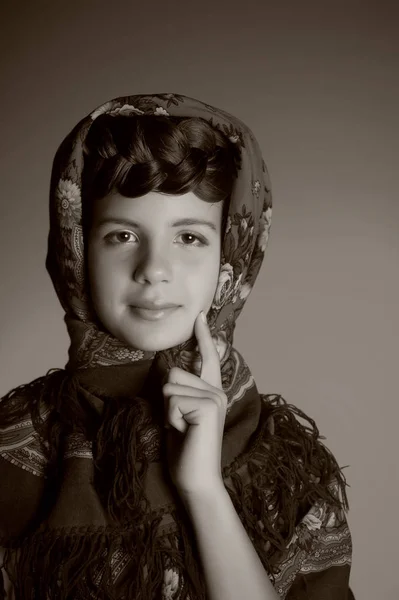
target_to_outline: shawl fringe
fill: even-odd
[[[98,528],[94,527],[46,530],[45,525],[31,535],[12,542],[6,551],[4,566],[15,587],[16,599],[42,600],[47,597],[57,600],[115,599],[161,600],[164,564],[180,575],[179,599],[206,600],[206,594],[200,559],[192,542],[194,535],[188,518],[169,506],[149,514],[143,486],[146,469],[137,476],[134,465],[138,455],[138,433],[147,423],[143,405],[110,403],[106,407],[103,422],[97,432],[97,454],[94,462],[99,474],[106,471],[105,485],[97,481],[98,490],[115,525]],[[272,582],[279,571],[278,565],[287,543],[301,519],[315,503],[326,502],[329,510],[349,510],[345,487],[346,479],[331,452],[323,445],[315,422],[299,409],[287,403],[279,394],[262,395],[262,409],[261,424],[254,434],[248,449],[223,470],[223,479],[234,506]],[[47,428],[50,456],[57,456],[63,432],[77,423],[75,409],[80,402],[74,378],[57,372],[49,376],[59,379],[58,394],[50,385],[54,410],[49,422],[44,423],[34,415],[38,426]],[[170,512],[176,525],[173,532],[156,535],[163,514]],[[82,429],[89,433],[87,413],[81,405],[79,415]],[[128,561],[116,577],[112,570],[125,553]],[[310,427],[299,423],[297,416],[310,423]],[[146,502],[146,508],[140,508],[140,501]],[[65,402],[66,396],[72,401]]]
[[[15,587],[15,600],[50,598],[54,600],[81,600],[90,598],[104,600],[162,600],[162,591],[164,583],[164,562],[165,556],[170,569],[184,576],[179,579],[179,592],[184,600],[190,597],[196,600],[206,600],[206,592],[199,558],[192,546],[192,534],[176,513],[172,512],[178,529],[161,537],[155,534],[163,514],[137,527],[113,528],[115,527],[58,529],[38,531],[19,545],[17,561],[11,548],[6,549],[5,568]],[[120,578],[114,576],[115,561],[123,555],[129,556]]]
[[[143,445],[140,441],[151,425],[152,420],[148,410],[148,404],[137,395],[134,402],[115,400],[106,403],[102,424],[94,441],[93,449],[95,472],[94,483],[97,492],[110,517],[117,523],[141,518],[149,510],[150,506],[144,491],[144,481],[149,467],[148,458],[144,451]]]
[[[350,510],[345,487],[349,486],[343,473],[335,458],[330,451],[320,440],[325,438],[321,436],[315,422],[298,408],[289,404],[278,394],[260,395],[268,401],[263,406],[264,414],[261,427],[248,455],[239,457],[223,471],[223,478],[228,492],[236,510],[265,568],[274,581],[274,574],[280,571],[276,567],[285,551],[287,541],[291,538],[297,525],[313,505],[325,502],[329,509],[341,512]],[[303,425],[296,419],[296,415],[309,422],[311,427]],[[243,465],[247,465],[247,473],[244,477],[239,473]]]

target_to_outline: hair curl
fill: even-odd
[[[240,158],[238,149],[225,135],[202,118],[192,117],[169,117],[160,115],[114,116],[103,114],[96,118],[91,126],[84,143],[84,167],[82,176],[83,212],[84,226],[86,230],[91,220],[91,208],[95,200],[115,191],[126,197],[139,197],[153,191],[172,195],[180,195],[192,191],[199,198],[210,203],[223,201],[222,235],[225,229],[230,198],[237,172]]]

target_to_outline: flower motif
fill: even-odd
[[[227,234],[230,231],[232,222],[231,219],[230,214],[227,218],[226,225],[226,229],[225,233]]]
[[[139,109],[138,109],[133,106],[128,104],[124,104],[122,107],[116,108],[108,113],[113,116],[119,115],[128,116],[130,116],[133,114],[137,114],[141,115],[145,113]]]
[[[166,569],[164,572],[164,579],[162,589],[162,600],[173,600],[178,589],[179,585],[179,576],[177,572],[172,569]]]
[[[61,218],[67,220],[67,227],[72,226],[68,221],[72,221],[79,224],[81,217],[81,194],[78,185],[68,179],[60,179],[56,192],[57,203],[58,211],[61,216]]]
[[[244,217],[241,221],[241,226],[244,232],[245,232],[248,226],[247,220]]]
[[[180,95],[171,93],[167,93],[163,94],[159,94],[155,96],[167,102],[167,103],[168,108],[171,104],[178,106],[179,102],[184,102],[184,98]]]
[[[264,226],[269,226],[271,221],[272,212],[272,208],[268,206],[267,210],[262,213],[261,218],[261,224],[262,222]]]
[[[312,514],[308,514],[303,518],[301,523],[305,525],[308,529],[312,531],[318,529],[320,529],[322,523],[320,519],[314,515]]]
[[[234,288],[234,292],[232,300],[233,305],[237,301],[239,288],[240,288],[242,276],[242,274],[241,272],[237,280]]]
[[[223,124],[220,128],[218,125],[218,128],[222,130],[226,137],[234,144],[238,144],[243,145],[242,142],[242,135],[239,129],[238,128],[233,126],[234,125],[229,125]],[[212,107],[208,107],[212,110],[214,110],[214,108]]]
[[[76,281],[81,288],[83,288],[84,282],[84,261],[83,238],[83,231],[82,227],[78,225],[73,227],[71,234],[71,246],[73,254],[76,259],[73,266]]]
[[[326,528],[332,528],[336,527],[338,521],[337,516],[335,512],[332,512],[328,519],[327,523],[326,524]]]
[[[181,363],[185,366],[187,370],[192,372],[198,376],[200,376],[202,363],[201,358],[199,352],[198,345],[196,351],[192,351],[182,350],[180,353],[180,359]]]
[[[181,363],[185,366],[187,370],[192,372],[198,376],[201,374],[202,362],[201,356],[198,345],[196,345],[195,350],[191,351],[184,350],[180,352],[180,357]],[[228,346],[227,336],[225,332],[220,332],[216,335],[212,335],[212,338],[216,347],[219,357],[220,361],[222,361],[226,353]]]
[[[234,289],[233,283],[234,279],[234,274],[232,264],[227,263],[222,265],[219,277],[218,285],[217,287],[212,305],[212,308],[219,309],[225,304],[227,300],[231,295]]]
[[[160,115],[169,116],[169,113],[162,107],[157,107],[154,113],[154,115]]]
[[[267,229],[266,229],[259,235],[258,242],[258,247],[263,253],[266,249],[267,243],[269,239],[269,235]]]
[[[255,180],[253,183],[252,188],[252,192],[258,199],[260,191],[261,187],[261,184],[259,180]]]
[[[295,531],[292,537],[288,543],[286,544],[286,548],[288,548],[298,540],[298,536],[296,532]]]
[[[226,332],[223,331],[214,336],[212,336],[219,356],[220,361],[222,361],[226,353],[228,346],[228,344]]]
[[[242,300],[244,300],[248,297],[252,290],[252,286],[248,283],[244,283],[244,284],[241,288],[239,295]]]
[[[254,231],[254,226],[252,226],[249,231],[250,236],[252,236]]]
[[[258,246],[261,251],[264,252],[266,248],[268,241],[269,234],[271,221],[272,210],[270,206],[267,210],[262,213],[260,221],[260,231],[258,239]]]
[[[121,348],[116,350],[115,349],[114,353],[116,357],[117,358],[121,360],[129,360],[127,359],[134,361],[141,359],[143,356],[143,351],[139,350],[134,350],[136,351],[125,349],[127,348]]]
[[[112,102],[110,101],[97,109],[90,114],[91,119],[94,120],[100,115],[105,113],[109,111],[110,110],[112,106]]]

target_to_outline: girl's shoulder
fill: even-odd
[[[51,390],[59,379],[58,370],[53,371],[30,382],[12,389],[0,399],[0,457],[6,461],[36,476],[45,477],[48,463],[48,443],[44,432],[46,423],[51,412],[50,404]]]
[[[280,394],[260,394],[262,401],[262,417],[263,429],[259,441],[260,446],[268,457],[268,464],[271,471],[270,475],[275,480],[281,480],[291,493],[299,496],[306,496],[307,502],[322,499],[341,509],[348,510],[349,508],[346,492],[347,483],[343,471],[344,467],[340,467],[333,453],[323,442],[326,438],[321,435],[315,421],[298,407],[287,402]]]
[[[60,376],[49,372],[45,375],[11,390],[0,399],[0,481],[6,481],[8,485],[0,486],[0,546],[8,547],[9,543],[14,543],[30,525],[47,497],[45,493],[52,472],[49,467],[51,464],[49,448],[45,433],[51,410],[51,390],[57,389],[56,383]]]
[[[270,395],[261,394],[262,406],[261,428],[254,454],[259,464],[260,474],[267,483],[266,488],[267,509],[262,524],[267,534],[266,538],[275,542],[274,548],[282,548],[273,555],[273,565],[278,566],[275,585],[284,596],[292,586],[292,598],[305,587],[315,593],[315,597],[324,597],[332,581],[336,582],[337,593],[344,593],[348,588],[348,581],[352,557],[352,539],[346,516],[349,506],[346,490],[347,484],[345,476],[334,455],[323,442],[315,421],[296,406],[288,403],[282,396],[275,394]],[[275,520],[272,528],[267,517],[270,513]]]

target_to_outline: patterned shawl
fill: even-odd
[[[165,456],[161,385],[172,365],[200,374],[200,354],[194,337],[179,346],[157,353],[131,349],[102,329],[89,305],[83,242],[81,194],[84,140],[94,120],[102,113],[128,116],[146,114],[201,117],[225,134],[237,148],[237,170],[222,247],[219,281],[207,320],[220,353],[223,390],[228,398],[222,453],[222,475],[233,504],[280,598],[307,598],[311,588],[320,599],[328,588],[331,598],[347,598],[352,549],[345,513],[348,509],[345,478],[332,453],[323,445],[315,422],[277,394],[260,394],[247,364],[233,345],[234,326],[254,285],[268,242],[272,209],[270,179],[257,142],[249,128],[234,116],[197,100],[174,93],[120,97],[103,104],[80,121],[60,146],[54,160],[50,190],[50,227],[46,265],[65,313],[65,321],[70,336],[69,361],[64,369],[51,369],[46,375],[10,391],[0,402],[0,545],[6,548],[4,568],[15,587],[16,599],[122,599],[199,600],[207,597],[191,524],[161,458]]]

